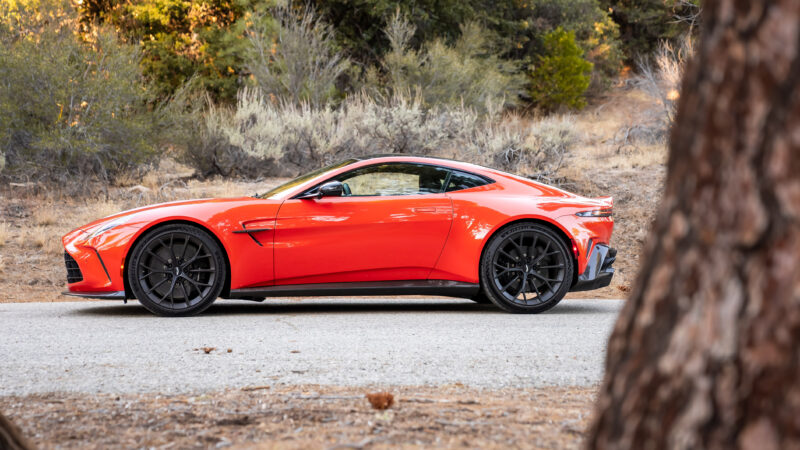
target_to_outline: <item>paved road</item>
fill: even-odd
[[[200,317],[174,319],[154,317],[136,303],[93,302],[0,304],[0,395],[61,391],[94,392],[193,392],[273,383],[351,385],[433,385],[459,382],[478,387],[566,385],[593,385],[601,379],[607,337],[623,301],[612,300],[566,300],[548,313],[537,315],[513,315],[467,301],[444,299],[316,299],[312,300],[280,300],[269,303],[221,301]],[[216,347],[207,355],[200,347]]]

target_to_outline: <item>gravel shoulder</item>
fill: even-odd
[[[381,411],[373,409],[365,398],[366,389],[329,386],[275,386],[270,389],[244,390],[235,389],[198,395],[118,394],[37,394],[26,396],[0,397],[0,410],[18,425],[26,436],[39,448],[90,449],[123,448],[268,448],[272,449],[345,448],[528,448],[579,449],[593,408],[595,388],[554,388],[489,390],[469,388],[459,385],[434,387],[395,387],[388,389],[395,399],[390,409]]]
[[[623,302],[611,300],[566,300],[551,311],[541,315],[513,315],[467,301],[447,299],[322,299],[278,300],[262,303],[222,301],[200,317],[171,319],[152,316],[135,302],[126,305],[110,302],[0,304],[0,352],[4,360],[0,368],[0,396],[23,395],[57,392],[124,394],[128,393],[195,394],[235,387],[280,385],[379,386],[431,386],[458,383],[474,388],[521,389],[554,386],[595,386],[601,379],[607,338]]]

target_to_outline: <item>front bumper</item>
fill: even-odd
[[[587,260],[586,268],[578,277],[577,281],[569,291],[585,291],[597,289],[608,286],[611,282],[615,270],[612,265],[616,258],[616,249],[611,248],[603,244],[597,244],[592,247]]]
[[[80,292],[64,291],[61,295],[69,296],[73,296],[77,297],[98,299],[115,300],[126,300],[125,291],[103,292]]]

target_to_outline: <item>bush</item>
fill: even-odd
[[[5,150],[6,166],[5,175],[20,178],[57,181],[75,177],[96,177],[107,182],[120,172],[147,162],[155,155],[159,136],[158,118],[162,110],[152,106],[149,93],[141,78],[139,70],[140,55],[137,47],[118,43],[116,36],[111,30],[99,29],[82,41],[73,31],[77,20],[68,6],[57,4],[43,6],[39,9],[5,6],[0,12],[0,83],[0,146]]]
[[[690,36],[684,36],[675,46],[668,41],[661,41],[653,55],[648,58],[640,58],[638,62],[639,73],[634,79],[635,83],[648,95],[659,103],[662,109],[663,115],[667,128],[671,127],[675,117],[677,104],[680,94],[680,86],[686,62],[693,56],[693,44]]]
[[[533,103],[546,110],[553,110],[563,105],[572,108],[582,108],[586,104],[584,94],[589,86],[592,64],[583,59],[583,50],[576,44],[574,33],[565,31],[560,28],[545,35],[544,42],[545,54],[540,57],[531,74],[531,86],[530,93]]]
[[[151,81],[156,92],[162,99],[171,95],[190,79],[194,78],[196,83],[218,100],[233,101],[239,86],[239,79],[246,75],[243,64],[248,45],[244,35],[246,26],[251,14],[261,12],[264,3],[256,0],[86,0],[77,2],[85,29],[92,29],[96,23],[105,24],[119,31],[121,37],[129,43],[142,45],[142,69],[145,76]]]
[[[323,106],[336,96],[337,92],[335,82],[348,68],[351,62],[340,52],[334,50],[334,30],[319,19],[311,7],[305,7],[297,13],[284,7],[279,7],[272,12],[277,24],[268,17],[263,15],[254,17],[254,25],[247,30],[250,44],[246,66],[264,93],[298,105],[302,102],[308,102],[315,107]]]
[[[396,95],[383,102],[365,95],[350,96],[337,109],[313,108],[309,104],[275,103],[265,98],[257,89],[245,89],[240,92],[236,109],[212,107],[207,115],[206,161],[217,161],[246,155],[271,165],[273,172],[264,172],[260,175],[293,174],[307,171],[348,157],[387,153],[398,153],[452,157],[480,164],[496,166],[509,171],[531,174],[534,178],[550,179],[560,165],[560,160],[575,141],[569,118],[530,122],[513,117],[500,121],[497,117],[479,114],[463,106],[425,108],[420,97],[408,98]]]
[[[483,113],[498,108],[514,105],[518,102],[524,80],[514,74],[516,66],[495,56],[486,30],[472,21],[461,26],[461,36],[451,45],[447,45],[444,40],[438,39],[425,43],[420,51],[412,49],[409,43],[415,32],[414,26],[397,12],[389,22],[386,33],[392,48],[386,55],[382,64],[387,76],[386,84],[391,94],[406,93],[420,97],[426,106],[441,105],[454,106],[462,104]]]

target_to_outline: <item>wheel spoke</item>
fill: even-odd
[[[176,265],[178,264],[176,254],[175,256],[174,247],[174,233],[170,234],[169,248],[170,254],[172,258],[172,262],[175,266]]]
[[[181,257],[181,261],[185,256],[188,245],[189,240],[189,236],[187,235],[186,235],[184,241],[183,250],[182,248]]]
[[[509,242],[514,246],[518,253],[519,253],[520,257],[524,257],[524,250],[519,244],[518,245],[514,239],[509,239]]]
[[[499,249],[499,253],[503,254],[505,256],[513,261],[515,261],[519,260],[519,258],[513,256],[504,250],[503,249]]]
[[[540,302],[541,304],[542,300],[541,294],[536,285],[535,281],[532,280],[531,285],[533,286],[534,290],[536,293],[537,297],[536,297],[539,302]]]
[[[550,282],[557,282],[560,280],[546,278],[534,272],[530,273],[536,277],[543,281],[546,285],[547,284],[549,290],[553,290],[553,288]]]
[[[564,265],[562,264],[557,264],[559,265],[540,266],[537,267],[540,269],[559,268],[564,268]]]
[[[506,292],[508,287],[515,281],[516,281],[520,278],[519,274],[510,280],[506,285],[501,288],[501,292]]]
[[[527,286],[527,280],[528,276],[524,275],[522,277],[522,284],[519,291],[515,297],[515,298],[521,294],[519,293],[521,293],[523,297],[523,302],[524,300],[527,304],[527,301],[525,293]]]
[[[538,241],[538,235],[534,234],[533,242],[532,243],[530,247],[529,246],[528,257],[532,258],[535,254],[535,247]]]
[[[170,272],[162,271],[157,272],[153,271],[155,272],[151,272],[139,277],[140,282],[141,281],[149,277],[154,274],[161,273],[168,273]]]
[[[496,272],[496,276],[500,276],[506,274],[504,273],[513,272],[522,272],[522,269],[516,268],[505,268],[505,269],[499,272]]]
[[[169,280],[166,278],[154,285],[148,290],[147,289],[146,293],[149,294],[154,290]]]
[[[164,264],[168,264],[168,262],[162,258],[162,257],[157,254],[153,252],[149,249],[147,249],[147,253],[148,253],[153,256],[159,260]]]
[[[205,287],[209,287],[213,285],[199,282],[189,277],[183,277],[187,280],[198,290],[198,292],[202,293],[202,291],[199,286]]]
[[[160,302],[162,302],[168,297],[166,296],[171,296],[171,295],[174,290],[176,281],[176,277],[173,277],[172,280],[170,287],[164,295],[160,298]]]
[[[196,252],[194,256],[188,261],[184,263],[181,267],[181,268],[185,268],[199,258],[201,258],[200,253],[203,248],[202,243],[198,243],[198,247]],[[204,255],[203,257],[207,257],[211,255]]]
[[[185,280],[181,280],[181,287],[184,293],[184,294],[187,306],[189,303],[191,292],[191,284],[189,284],[190,287],[187,291],[186,286],[186,282]]]

